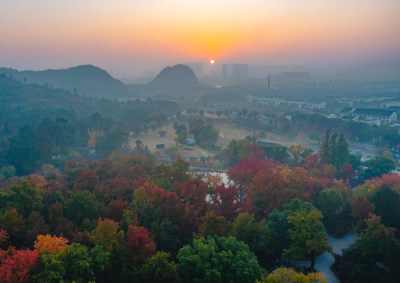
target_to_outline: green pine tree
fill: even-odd
[[[326,130],[321,146],[319,152],[320,158],[322,163],[329,164],[330,162],[330,146],[329,142],[330,138],[330,131],[328,130]]]
[[[330,164],[334,165],[335,166],[337,162],[337,141],[338,135],[336,134],[332,134],[330,138],[329,147]]]
[[[337,143],[336,148],[336,162],[333,164],[337,167],[335,168],[340,168],[347,162],[349,162],[350,153],[349,152],[348,144],[343,134],[341,134]]]

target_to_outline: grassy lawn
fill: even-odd
[[[174,129],[172,123],[167,126],[163,129],[167,132],[164,138],[159,137],[157,133],[160,129],[153,130],[149,129],[147,133],[141,133],[139,136],[130,138],[129,144],[132,149],[137,145],[135,144],[136,140],[141,140],[146,147],[147,145],[151,152],[156,152],[155,148],[156,144],[165,144],[166,149],[176,146],[175,141],[176,134]],[[203,151],[209,156],[213,156],[208,151],[197,146],[196,147],[184,146],[178,146],[181,157],[185,158],[194,157],[204,157],[204,154],[200,151],[195,148],[199,148]]]
[[[163,129],[167,132],[164,138],[159,137],[157,133],[160,129],[153,130],[149,129],[147,133],[141,133],[139,136],[130,138],[130,147],[135,149],[135,141],[139,139],[147,146],[151,152],[155,152],[155,148],[156,144],[165,144],[166,149],[176,146],[175,141],[176,136],[175,134],[175,130],[172,123],[171,123]],[[217,145],[222,148],[227,146],[232,139],[240,140],[258,133],[254,130],[242,128],[239,128],[229,123],[214,122],[213,125],[219,129],[220,134]],[[260,140],[273,143],[277,143],[286,146],[301,144],[306,147],[311,148],[318,151],[319,145],[314,142],[310,142],[306,137],[300,135],[292,140],[285,139],[273,133],[266,132],[266,138],[260,139]],[[195,157],[205,157],[205,154],[212,157],[214,154],[198,146],[192,147],[179,145],[178,147],[180,155],[184,158]]]

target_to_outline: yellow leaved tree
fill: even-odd
[[[49,251],[51,253],[58,253],[63,251],[66,246],[68,242],[68,240],[62,237],[52,236],[48,234],[46,235],[39,235],[36,240],[34,244],[34,248],[38,251],[39,254],[41,254],[45,251]]]
[[[297,273],[294,269],[290,268],[278,268],[272,273],[267,276],[269,277],[263,278],[260,282],[260,280],[255,283],[327,283],[327,281],[323,275],[319,272],[315,273],[310,273],[306,275],[302,273]]]

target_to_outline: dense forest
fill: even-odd
[[[393,159],[381,156],[365,161],[349,152],[348,136],[355,133],[360,140],[377,134],[376,145],[394,146],[398,141],[398,133],[384,127],[366,126],[353,131],[353,124],[323,119],[318,116],[298,114],[292,116],[292,124],[285,118],[272,118],[268,124],[256,119],[256,114],[243,109],[231,120],[239,126],[270,130],[279,133],[301,131],[318,137],[320,144],[318,153],[301,145],[258,144],[255,135],[241,140],[232,139],[225,147],[216,146],[220,132],[200,109],[200,115],[183,115],[176,101],[134,100],[121,101],[86,97],[47,85],[30,84],[0,75],[0,106],[0,282],[283,282],[325,282],[325,278],[315,267],[316,258],[325,251],[333,252],[326,235],[341,237],[351,231],[357,233],[357,240],[342,255],[336,254],[332,270],[342,282],[400,282],[398,263],[400,259],[400,176],[390,172],[396,168]],[[202,148],[213,152],[215,157],[206,159],[214,168],[225,169],[230,182],[221,182],[217,176],[192,174],[189,162],[177,157],[163,162],[137,138],[149,129],[165,135],[164,127],[173,123],[176,146],[183,146],[190,137]],[[307,268],[298,263],[304,259],[312,264]],[[127,143],[136,139],[135,149]]]
[[[113,161],[109,159],[95,160],[85,164],[69,159],[63,172],[50,168],[39,173],[21,177],[3,176],[0,197],[0,281],[6,282],[190,282],[282,282],[283,278],[290,278],[291,282],[324,282],[324,277],[313,269],[315,258],[325,250],[333,251],[326,239],[327,232],[338,237],[354,229],[359,235],[358,240],[341,256],[337,254],[333,270],[343,282],[399,282],[400,245],[398,230],[400,226],[400,176],[386,174],[393,170],[391,163],[387,167],[377,159],[375,164],[360,166],[361,178],[354,178],[358,173],[353,169],[345,138],[326,134],[319,153],[312,154],[299,146],[289,149],[289,157],[280,162],[265,157],[266,150],[254,143],[233,141],[226,150],[226,156],[239,159],[227,172],[231,182],[227,184],[219,182],[216,177],[190,174],[188,163],[180,159],[169,165],[155,162],[151,159],[136,154]],[[312,263],[310,268],[298,268],[295,261],[308,259]],[[360,183],[353,190],[350,182]]]
[[[62,89],[54,89],[50,86],[42,86],[34,84],[27,84],[8,77],[3,74],[0,77],[0,92],[2,96],[0,103],[0,168],[14,166],[18,175],[26,175],[41,169],[44,164],[51,164],[58,168],[64,168],[68,159],[87,160],[105,158],[116,149],[120,148],[125,145],[129,136],[135,136],[151,128],[163,126],[168,122],[168,118],[179,110],[178,105],[172,101],[135,100],[121,101],[86,97],[71,93]]]

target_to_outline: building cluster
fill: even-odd
[[[369,108],[358,108],[346,107],[338,113],[339,117],[346,121],[350,121],[365,122],[369,124],[375,124],[377,125],[394,123],[397,119],[397,111],[389,109]]]
[[[201,62],[195,62],[193,63],[185,63],[193,70],[197,77],[201,77],[208,74],[216,75],[220,75],[223,77],[230,77],[238,79],[239,78],[249,78],[249,64],[221,64],[223,65],[216,64],[203,66],[205,65]]]
[[[289,100],[273,97],[260,97],[248,95],[245,100],[249,103],[256,104],[261,104],[270,106],[275,107],[281,106],[284,107],[293,107],[299,109],[311,111],[318,110],[325,110],[326,108],[326,104],[325,102],[321,103],[315,103],[303,101],[299,101]]]
[[[241,78],[245,78],[249,77],[249,65],[247,64],[234,64],[230,65],[226,64],[222,64],[221,67],[221,73],[222,77],[227,78],[225,77]]]
[[[393,101],[389,102],[386,102],[382,103],[381,107],[383,108],[396,109],[400,109],[400,101]]]

